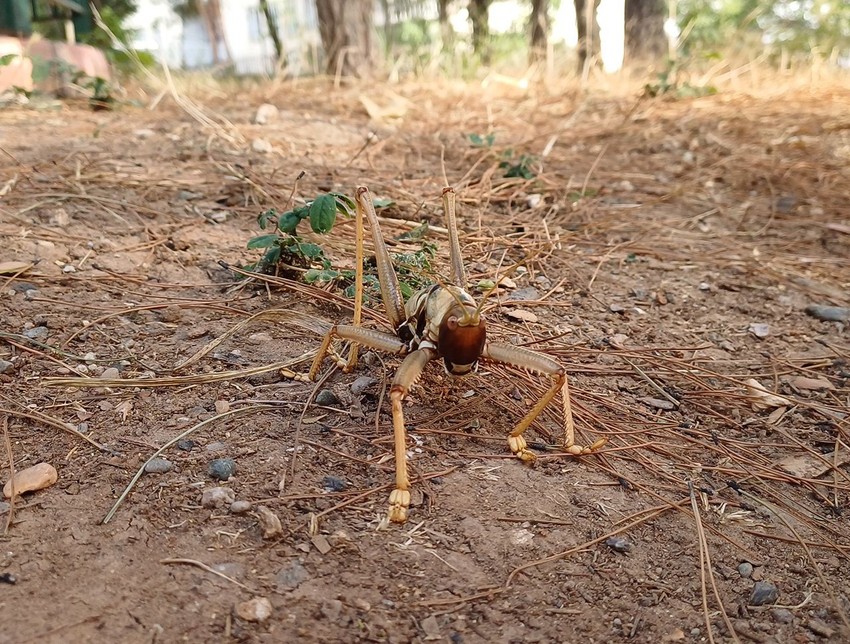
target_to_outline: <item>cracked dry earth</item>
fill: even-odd
[[[239,103],[208,96],[200,101],[221,125],[210,128],[173,105],[92,113],[83,105],[7,107],[0,111],[3,153],[0,159],[0,262],[16,262],[0,276],[0,396],[9,448],[2,450],[0,479],[44,461],[57,468],[58,482],[0,507],[0,642],[733,642],[848,641],[848,356],[847,318],[828,320],[805,312],[812,305],[848,307],[850,278],[850,93],[826,86],[759,97],[732,92],[676,102],[538,89],[522,95],[464,85],[378,87],[369,92],[374,103],[403,106],[369,117],[356,87],[334,90],[318,81],[242,93]],[[396,241],[422,219],[431,221],[439,273],[447,255],[440,217],[441,160],[460,197],[462,241],[473,285],[526,258],[487,312],[491,336],[547,352],[568,367],[580,440],[608,439],[600,453],[578,459],[557,451],[557,404],[527,434],[539,457],[533,468],[509,457],[504,436],[544,390],[541,379],[494,364],[459,382],[431,367],[405,404],[415,499],[406,525],[381,527],[392,474],[392,439],[386,388],[399,360],[372,353],[350,375],[334,371],[322,385],[325,404],[304,406],[314,387],[265,366],[286,363],[303,373],[320,339],[286,319],[348,321],[351,310],[339,284],[238,282],[226,267],[258,259],[246,246],[264,209],[285,207],[301,170],[295,200],[367,185],[394,204],[380,212],[393,250],[417,250],[419,242]],[[353,267],[353,224],[342,217],[329,235],[303,235],[322,246],[335,267]],[[163,449],[160,471],[143,473],[106,524],[102,521],[151,455],[183,434],[183,441]],[[501,160],[529,154],[532,178],[505,178]],[[235,472],[223,483],[209,474],[215,459],[231,459]],[[256,126],[253,113],[263,101],[279,107],[277,118]],[[254,313],[275,308],[284,313],[225,333]],[[223,341],[185,369],[173,368],[219,337]],[[472,145],[469,134],[495,134],[491,147]],[[369,324],[380,327],[380,306],[372,300]],[[779,398],[760,398],[750,378]]]

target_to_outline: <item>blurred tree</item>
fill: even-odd
[[[327,71],[331,74],[339,73],[344,76],[366,77],[370,75],[375,64],[373,29],[373,20],[374,2],[370,0],[316,0],[320,36],[327,59]]]
[[[545,59],[546,53],[548,46],[548,38],[550,27],[549,15],[548,15],[550,0],[531,0],[532,7],[530,19],[530,60],[535,61]]]
[[[277,67],[279,68],[284,66],[286,62],[280,35],[274,14],[269,4],[268,0],[259,0],[259,5],[264,15],[269,33],[273,43],[278,63]]]
[[[579,75],[583,74],[588,60],[592,60],[599,54],[599,35],[598,25],[595,19],[596,11],[600,0],[574,0],[578,40],[577,45],[577,68]]]
[[[438,18],[440,26],[440,31],[444,47],[447,48],[453,44],[454,40],[454,31],[449,21],[448,7],[450,0],[437,0],[438,8]]]
[[[667,41],[664,31],[664,22],[667,17],[667,9],[665,0],[625,0],[626,55],[632,60],[639,59],[655,59],[664,56],[667,51]]]
[[[468,12],[472,28],[472,41],[473,49],[484,64],[489,64],[490,60],[489,7],[493,0],[469,0],[468,8]]]

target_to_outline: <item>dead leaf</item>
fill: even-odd
[[[836,462],[833,452],[823,454],[822,459],[811,453],[795,454],[782,459],[776,464],[782,469],[795,477],[807,479],[816,479],[826,474],[833,469],[833,464],[838,467],[843,466],[850,461],[850,451],[844,449]]]
[[[281,522],[278,516],[271,510],[267,507],[262,505],[257,507],[257,511],[260,525],[263,531],[263,539],[273,539],[283,535],[283,531]]]
[[[834,385],[828,380],[820,378],[813,378],[802,376],[798,376],[789,381],[791,385],[798,389],[807,390],[818,390],[835,389]]]
[[[530,311],[525,310],[521,309],[514,309],[506,311],[506,315],[511,318],[516,320],[528,322],[533,323],[538,321],[537,315]]]
[[[616,349],[620,350],[624,349],[624,345],[629,339],[627,335],[620,333],[618,333],[608,338],[609,345]]]
[[[774,394],[769,391],[755,379],[749,379],[744,383],[748,388],[748,398],[750,399],[751,405],[754,411],[761,411],[778,407],[792,405],[791,401],[781,396]]]
[[[311,537],[311,541],[314,546],[322,555],[324,555],[331,551],[331,546],[327,539],[324,535],[316,534]]]
[[[0,262],[0,274],[11,274],[22,273],[30,269],[35,265],[30,262],[10,261],[6,261],[4,262]]]
[[[133,408],[133,404],[131,400],[128,399],[118,404],[115,408],[115,412],[119,414],[121,418],[122,423],[127,421],[129,415]]]

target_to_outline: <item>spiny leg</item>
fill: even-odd
[[[363,283],[364,243],[363,212],[364,208],[358,193],[355,203],[356,216],[355,221],[355,236],[356,240],[355,257],[355,282],[354,309],[352,325],[359,328],[362,319],[363,297],[364,288]],[[347,372],[353,370],[356,365],[358,357],[358,346],[357,342],[351,342],[348,360],[343,370]]]
[[[419,378],[427,362],[435,358],[437,353],[430,349],[419,349],[407,355],[395,375],[390,391],[390,397],[392,408],[396,480],[395,488],[391,493],[389,498],[388,519],[393,522],[402,523],[406,521],[410,500],[410,486],[407,468],[406,453],[406,433],[403,412],[402,403],[409,390]]]
[[[323,361],[329,352],[330,346],[334,338],[339,338],[377,350],[400,355],[405,354],[408,350],[408,346],[395,335],[377,330],[349,325],[334,325],[326,334],[311,366],[308,376],[310,380],[314,380]]]
[[[482,357],[553,377],[553,383],[543,396],[509,434],[508,443],[511,451],[524,461],[533,461],[536,457],[528,448],[523,434],[560,390],[563,398],[563,417],[564,429],[563,446],[565,450],[574,455],[586,454],[603,446],[607,440],[601,439],[589,447],[575,445],[575,427],[571,409],[570,396],[567,378],[564,368],[554,360],[542,354],[519,347],[497,344],[490,344],[485,347]]]

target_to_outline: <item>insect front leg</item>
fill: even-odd
[[[485,347],[482,356],[487,359],[508,364],[550,376],[553,380],[551,387],[509,434],[508,443],[512,452],[524,461],[533,461],[536,457],[528,448],[523,434],[555,396],[561,390],[563,405],[563,446],[565,450],[574,455],[588,454],[606,444],[606,439],[600,439],[589,447],[575,445],[575,426],[573,421],[567,376],[563,367],[554,360],[542,354],[519,347],[499,344],[490,344]]]
[[[335,338],[339,338],[377,350],[399,355],[404,355],[408,350],[407,345],[394,335],[377,330],[349,325],[334,325],[326,334],[311,366],[308,376],[310,380],[315,380],[322,362],[326,357]],[[350,361],[342,365],[344,370],[349,370],[352,365]]]
[[[388,519],[393,522],[402,523],[406,521],[410,500],[410,486],[407,467],[406,452],[406,433],[403,412],[402,403],[410,389],[418,380],[426,364],[437,356],[436,351],[426,348],[413,351],[404,359],[395,376],[390,391],[390,397],[392,408],[396,478],[396,485],[389,498]]]

